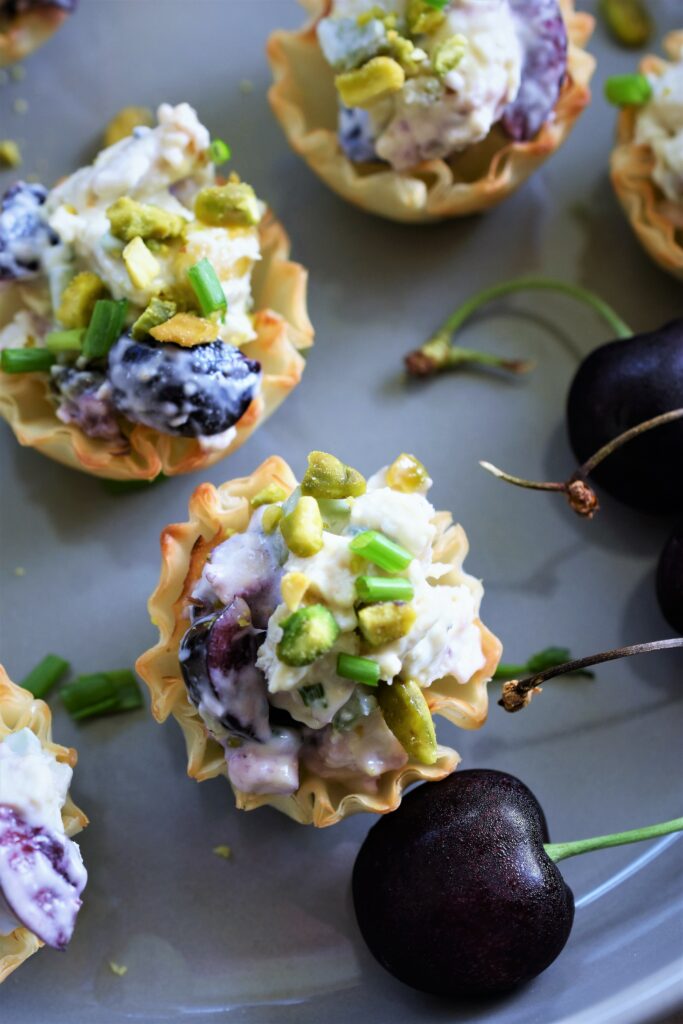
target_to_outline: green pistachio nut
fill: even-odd
[[[416,619],[416,614],[413,607],[409,604],[404,602],[383,602],[378,604],[366,606],[358,611],[358,622],[360,630],[365,640],[372,646],[379,646],[401,638],[409,633]]]
[[[311,557],[323,548],[323,526],[321,513],[315,498],[308,496],[302,496],[291,512],[283,517],[280,522],[280,528],[284,539],[290,551],[295,555],[301,557]]]
[[[275,483],[270,483],[254,495],[251,499],[250,503],[252,508],[255,509],[263,505],[278,503],[284,501],[288,496],[288,491],[283,487]]]
[[[229,227],[253,227],[261,221],[261,207],[253,189],[250,185],[240,182],[229,182],[224,185],[204,188],[196,196],[194,209],[197,219],[210,226]]]
[[[413,761],[427,765],[434,764],[437,758],[437,742],[433,720],[422,690],[416,682],[409,680],[405,682],[395,681],[391,684],[381,682],[377,694],[380,707],[387,725]]]
[[[386,478],[387,485],[392,489],[406,493],[412,493],[422,490],[429,481],[429,475],[424,465],[414,456],[403,452],[388,468]]]
[[[301,483],[301,494],[321,499],[341,499],[360,496],[366,492],[366,482],[363,476],[356,470],[343,463],[333,455],[319,451],[312,451],[308,457],[308,467]]]
[[[132,326],[131,333],[134,339],[139,341],[145,339],[153,328],[171,319],[177,313],[177,306],[174,302],[154,297]]]
[[[339,635],[340,629],[332,614],[324,605],[316,604],[299,609],[280,623],[283,635],[277,647],[278,658],[290,667],[303,667],[311,664],[328,652],[333,646]]]
[[[365,108],[401,89],[405,83],[405,71],[399,62],[387,56],[377,56],[359,68],[337,75],[334,83],[345,106]]]
[[[95,304],[100,299],[108,298],[108,291],[106,285],[95,273],[85,271],[76,275],[69,283],[62,294],[60,305],[56,313],[57,320],[66,328],[71,329],[87,327],[91,319]]]
[[[450,37],[437,47],[432,57],[432,62],[435,73],[441,77],[456,69],[467,51],[468,45],[467,38],[459,33]]]
[[[106,213],[110,223],[112,235],[127,243],[138,237],[144,240],[151,239],[161,241],[182,236],[187,223],[184,218],[157,206],[141,203],[124,195],[108,208]]]
[[[410,0],[407,11],[407,22],[409,32],[414,35],[431,33],[440,28],[446,18],[445,11],[436,9],[424,0]]]
[[[262,527],[265,533],[269,534],[273,533],[281,520],[283,514],[282,509],[279,505],[273,504],[264,509],[264,511],[261,522]]]

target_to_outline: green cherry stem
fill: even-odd
[[[575,841],[545,844],[544,848],[549,858],[555,862],[584,853],[633,843],[683,831],[683,816],[675,819],[650,826],[613,834]]]
[[[406,370],[412,376],[428,376],[443,370],[469,363],[481,363],[517,373],[527,372],[533,364],[528,361],[516,359],[508,360],[453,346],[451,340],[453,336],[475,312],[488,303],[519,291],[551,291],[571,297],[592,309],[611,327],[617,337],[621,339],[631,337],[633,333],[629,326],[620,318],[614,309],[593,292],[578,285],[540,276],[526,276],[491,286],[479,292],[464,302],[421,347],[409,353],[405,358]]]
[[[670,649],[683,648],[683,637],[626,646],[557,665],[519,680],[513,679],[504,684],[501,698],[497,703],[507,711],[512,713],[522,710],[530,703],[534,694],[539,693],[541,684],[559,675],[568,675],[601,663],[645,653],[650,653]]]
[[[667,412],[636,425],[605,444],[582,465],[565,482],[547,482],[533,481],[512,475],[485,461],[480,461],[480,466],[499,479],[511,484],[525,489],[563,492],[572,508],[578,515],[591,519],[600,508],[597,497],[586,479],[606,458],[623,446],[648,431],[683,418],[683,407]]]

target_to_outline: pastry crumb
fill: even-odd
[[[22,577],[26,575],[26,570],[24,567],[18,566],[12,571],[14,571],[14,575],[18,577]]]
[[[22,160],[20,149],[16,141],[9,139],[0,140],[0,168],[5,167],[12,168],[17,167],[21,164]]]
[[[19,115],[22,115],[28,113],[29,105],[27,100],[22,98],[18,98],[14,100],[13,106],[14,112]]]
[[[254,83],[249,79],[241,79],[239,86],[240,92],[244,94],[251,94],[254,90]]]
[[[109,961],[109,966],[112,973],[122,978],[128,971],[128,966],[118,964],[113,961]]]
[[[14,65],[9,71],[10,76],[14,81],[19,82],[24,80],[26,76],[26,71],[24,67],[20,65]]]
[[[213,848],[212,852],[217,856],[227,860],[232,858],[232,850],[230,846],[226,845],[220,845]]]

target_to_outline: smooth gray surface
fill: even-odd
[[[577,520],[558,498],[509,490],[477,469],[480,457],[533,476],[563,477],[573,465],[564,435],[562,402],[578,356],[609,337],[604,325],[563,298],[529,297],[469,328],[466,342],[537,358],[538,371],[522,384],[465,373],[413,388],[401,378],[401,356],[476,288],[522,272],[541,271],[592,285],[640,330],[681,312],[681,286],[652,266],[638,248],[611,195],[605,171],[616,117],[600,97],[605,74],[633,68],[634,57],[611,46],[599,28],[591,48],[599,57],[596,97],[565,149],[515,197],[485,218],[427,228],[402,227],[374,220],[341,203],[291,153],[264,99],[269,77],[262,47],[269,29],[299,24],[301,13],[292,0],[82,0],[82,10],[48,47],[27,62],[27,80],[0,88],[0,134],[22,138],[26,169],[48,182],[92,156],[106,120],[124,104],[190,100],[216,134],[231,141],[238,170],[270,201],[292,235],[295,256],[310,268],[310,310],[318,336],[302,385],[275,417],[231,460],[203,475],[215,482],[246,473],[275,451],[300,471],[309,448],[332,449],[367,473],[405,449],[415,451],[432,471],[436,506],[451,509],[467,529],[473,549],[467,566],[486,580],[484,618],[504,639],[508,661],[555,642],[581,653],[669,635],[653,599],[653,566],[670,524],[630,512],[608,500],[593,524]],[[159,728],[145,712],[75,728],[55,701],[57,738],[80,748],[74,794],[93,820],[81,843],[91,876],[86,901],[69,953],[40,952],[0,990],[0,1020],[20,1024],[118,1024],[123,1021],[231,1020],[246,1024],[346,1024],[357,1017],[372,1024],[483,1021],[493,1024],[630,1024],[673,1011],[682,1004],[682,843],[674,839],[586,856],[562,865],[579,907],[570,944],[555,965],[530,986],[506,999],[463,1007],[442,1004],[401,987],[370,960],[355,931],[349,894],[350,867],[371,819],[358,817],[322,833],[295,825],[273,811],[237,814],[223,779],[199,786],[186,778],[182,738],[174,722]],[[143,494],[111,499],[98,483],[19,448],[6,427],[0,431],[2,478],[2,660],[17,680],[49,649],[69,657],[78,672],[128,665],[155,639],[144,606],[158,575],[160,527],[185,517],[188,496],[201,477],[179,479]],[[566,839],[644,824],[681,814],[681,658],[672,653],[601,668],[596,682],[554,682],[524,715],[506,716],[493,702],[489,724],[477,735],[440,725],[440,737],[460,749],[465,764],[511,770],[533,788],[546,810],[554,839]],[[653,0],[661,32],[676,25],[677,0]],[[227,864],[210,853],[219,842],[232,845],[235,859]],[[124,979],[110,973],[110,960],[129,966]],[[29,100],[27,116],[12,112],[15,98]],[[247,96],[238,87],[243,78],[255,85]]]

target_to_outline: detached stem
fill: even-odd
[[[421,347],[409,353],[404,359],[408,373],[414,376],[428,376],[443,370],[468,363],[477,363],[494,366],[515,373],[527,372],[534,365],[528,361],[516,359],[508,360],[488,356],[484,353],[461,349],[451,344],[452,337],[474,313],[487,303],[519,291],[551,291],[569,296],[593,309],[612,329],[617,337],[621,339],[631,337],[633,333],[629,327],[607,303],[592,292],[578,285],[540,276],[527,276],[494,285],[479,292],[464,302]],[[463,358],[458,353],[469,353],[469,358]]]
[[[623,647],[564,663],[520,680],[512,680],[504,683],[502,696],[498,703],[504,710],[513,713],[521,710],[529,704],[535,692],[540,692],[539,687],[545,682],[557,676],[571,674],[579,670],[602,663],[635,655],[683,647],[683,638],[668,639]]]
[[[628,831],[576,841],[545,844],[544,849],[551,860],[557,862],[570,857],[588,852],[642,841],[677,832],[683,831],[683,816],[666,822]]]
[[[608,457],[626,444],[650,430],[666,425],[683,418],[683,406],[657,416],[631,428],[605,444],[582,465],[565,482],[545,482],[533,481],[512,475],[485,461],[480,461],[480,466],[498,478],[519,487],[532,490],[559,491],[565,493],[570,505],[577,514],[590,518],[599,510],[599,503],[596,495],[585,479]]]

